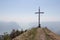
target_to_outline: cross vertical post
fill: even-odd
[[[42,28],[41,27],[40,22],[40,14],[42,14],[45,12],[40,12],[40,6],[37,13],[36,11],[36,14],[39,14],[38,17],[38,27]]]

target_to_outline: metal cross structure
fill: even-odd
[[[38,17],[38,27],[41,27],[40,22],[40,14],[45,14],[43,13],[45,12],[40,12],[40,6],[37,13],[36,11],[36,14],[39,14]]]

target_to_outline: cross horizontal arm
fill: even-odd
[[[35,12],[35,14],[39,14],[39,12]],[[44,12],[40,12],[40,14],[44,14]]]

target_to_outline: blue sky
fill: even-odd
[[[33,22],[37,22],[37,17],[39,16],[34,13],[38,11],[38,7],[40,6],[42,12],[43,10],[44,14],[41,14],[41,22],[45,22],[56,21],[60,21],[60,0],[0,0],[0,21],[7,21],[5,22],[13,21],[22,23]]]

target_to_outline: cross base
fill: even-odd
[[[41,28],[41,25],[39,23],[38,27]]]

